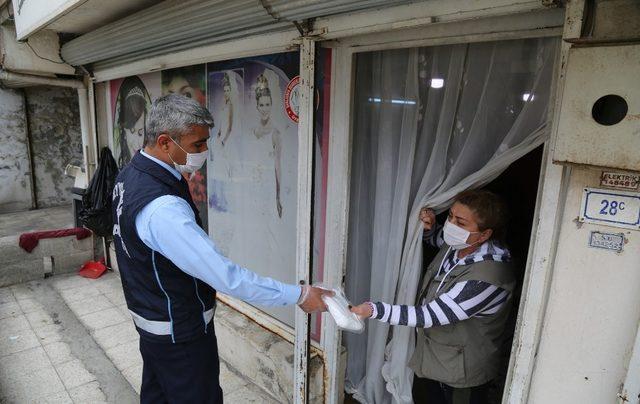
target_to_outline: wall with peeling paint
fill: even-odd
[[[574,153],[573,164],[563,169],[558,201],[553,201],[560,210],[559,230],[553,267],[547,275],[550,280],[546,310],[542,319],[539,344],[536,348],[528,398],[516,402],[539,403],[639,403],[638,367],[631,364],[632,352],[640,350],[640,343],[636,340],[640,321],[640,230],[620,226],[616,220],[582,221],[586,188],[611,188],[601,184],[603,172],[627,174],[626,169],[637,173],[640,169],[637,159],[626,162],[624,148],[637,151],[636,139],[623,137],[630,133],[640,134],[640,123],[629,120],[637,110],[638,76],[608,69],[608,62],[638,70],[635,45],[621,46],[618,55],[602,55],[605,45],[608,51],[625,42],[637,43],[640,31],[640,3],[636,0],[598,0],[594,2],[567,2],[569,15],[565,37],[590,46],[570,49],[569,63],[563,63],[565,86],[559,91],[561,106],[556,115],[555,145],[568,144],[567,150]],[[592,153],[599,153],[596,159],[589,161],[593,145],[586,141],[596,101],[606,94],[616,94],[628,100],[628,116],[618,123],[597,126],[598,147]],[[625,238],[619,251],[592,244],[592,236],[597,233]],[[588,59],[577,68],[570,68],[572,57],[586,50]],[[582,80],[583,74],[587,78],[578,90],[573,90],[572,80]],[[612,195],[621,194],[630,190],[609,189]],[[573,126],[563,127],[566,121],[576,122]],[[617,75],[615,79],[601,80],[605,76]],[[513,346],[521,350],[521,340]],[[602,212],[615,217],[616,213],[609,211]],[[566,139],[576,139],[573,145]],[[539,238],[551,237],[540,233]],[[619,88],[629,89],[627,94]],[[586,22],[581,28],[579,21]]]
[[[32,87],[24,90],[27,102],[25,120],[25,110],[23,90],[0,89],[0,214],[27,210],[33,208],[32,186],[34,186],[38,209],[71,204],[71,190],[74,180],[64,175],[64,169],[69,163],[81,166],[83,158],[77,93],[72,89],[49,87]],[[28,138],[28,133],[31,145],[31,154],[34,170],[35,184],[31,184]]]
[[[20,211],[30,209],[32,204],[27,141],[24,113],[24,106],[23,97],[20,90],[0,89],[0,213]]]
[[[621,382],[625,376],[630,351],[633,346],[640,317],[640,295],[634,285],[640,284],[640,272],[638,266],[640,259],[640,235],[638,231],[615,228],[597,224],[581,223],[577,220],[580,210],[584,187],[599,187],[601,170],[576,166],[571,173],[558,243],[558,250],[552,276],[552,285],[549,295],[548,306],[537,356],[536,366],[533,373],[529,403],[614,403]],[[612,233],[624,233],[626,243],[622,252],[618,253],[606,249],[589,247],[589,238],[592,231]]]
[[[71,203],[71,190],[74,180],[64,175],[64,169],[67,164],[82,165],[82,146],[77,93],[72,89],[53,87],[34,87],[26,89],[29,123],[35,178],[36,193],[38,208],[58,206]]]

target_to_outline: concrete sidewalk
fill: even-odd
[[[127,310],[118,275],[110,271],[95,281],[74,275],[62,275],[0,289],[0,403],[139,403],[142,362],[138,348],[138,336]],[[232,403],[276,403],[274,399],[221,362],[221,384],[225,394],[225,401]]]

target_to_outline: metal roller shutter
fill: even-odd
[[[410,0],[186,0],[168,0],[83,35],[65,44],[61,50],[61,56],[68,63],[75,66],[99,63],[103,67],[121,64],[154,56],[257,34],[283,30],[291,27],[292,22],[318,17],[368,9],[386,7],[414,2]]]

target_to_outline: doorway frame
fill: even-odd
[[[485,16],[481,19],[461,21],[454,24],[426,25],[418,28],[397,30],[343,38],[338,41],[323,42],[319,46],[332,47],[334,54],[333,81],[341,86],[332,85],[331,116],[331,134],[329,144],[329,171],[327,181],[327,199],[333,202],[327,206],[324,265],[329,268],[327,284],[344,286],[346,267],[349,215],[351,160],[353,141],[354,96],[356,55],[361,52],[503,40],[563,36],[566,14],[560,9],[536,10],[516,14]],[[502,403],[526,403],[538,344],[543,321],[555,254],[555,248],[570,169],[552,164],[553,138],[544,144],[532,229],[521,298]],[[342,342],[341,332],[336,327],[323,327],[323,339],[329,375],[340,375],[340,357]],[[555,133],[556,121],[553,117],[558,105],[559,74],[554,74],[549,111],[550,119],[553,123],[551,133]],[[327,403],[336,403],[343,381],[331,378]],[[561,63],[557,63],[553,72],[560,72]],[[554,21],[553,26],[545,26],[546,21]]]

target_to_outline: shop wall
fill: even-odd
[[[559,234],[548,299],[528,400],[532,403],[609,403],[622,402],[618,395],[624,382],[640,319],[640,294],[636,291],[640,281],[640,230],[597,224],[582,223],[578,220],[586,187],[608,188],[600,183],[603,171],[622,172],[618,169],[591,168],[581,165],[591,152],[599,147],[604,155],[611,156],[605,165],[615,167],[623,160],[616,147],[635,147],[633,143],[627,144],[616,136],[616,126],[600,125],[598,129],[602,140],[602,145],[574,144],[574,150],[580,150],[567,180],[567,193],[559,226]],[[627,0],[595,1],[586,8],[584,21],[590,21],[590,39],[607,41],[615,38],[616,42],[637,37],[640,18],[640,7],[637,2]],[[615,80],[609,82],[601,80],[599,59],[594,59],[589,90],[577,95],[565,90],[561,97],[585,97],[588,101],[594,92],[605,94],[617,93]],[[590,247],[591,232],[623,234],[625,239],[620,252],[604,248]],[[558,120],[575,118],[573,108],[559,110]],[[576,133],[585,133],[582,121],[592,118],[585,114],[577,119]],[[630,102],[628,118],[633,122],[634,105]],[[638,402],[638,397],[629,397],[629,402]],[[610,210],[598,214],[617,215]],[[632,130],[636,130],[639,125],[631,123]],[[635,82],[629,81],[630,88],[634,88]],[[614,188],[610,192],[624,194]],[[575,69],[565,75],[575,74]],[[565,132],[558,131],[558,136]]]
[[[635,286],[640,284],[640,232],[599,225],[578,223],[577,219],[584,187],[599,187],[601,171],[575,167],[572,173],[562,221],[548,304],[528,402],[534,403],[613,403],[626,374],[626,368],[640,318],[640,297]],[[589,236],[592,231],[615,233],[624,233],[627,241],[622,252],[618,253],[609,250],[589,247]]]
[[[71,204],[71,188],[75,179],[64,175],[64,170],[68,163],[81,166],[83,159],[78,100],[77,94],[74,89],[55,87],[34,87],[26,89],[29,122],[35,175],[36,195],[39,208],[43,208]]]
[[[28,152],[25,122],[23,97],[19,90],[0,89],[0,213],[5,213],[26,210],[31,207],[31,197]]]

